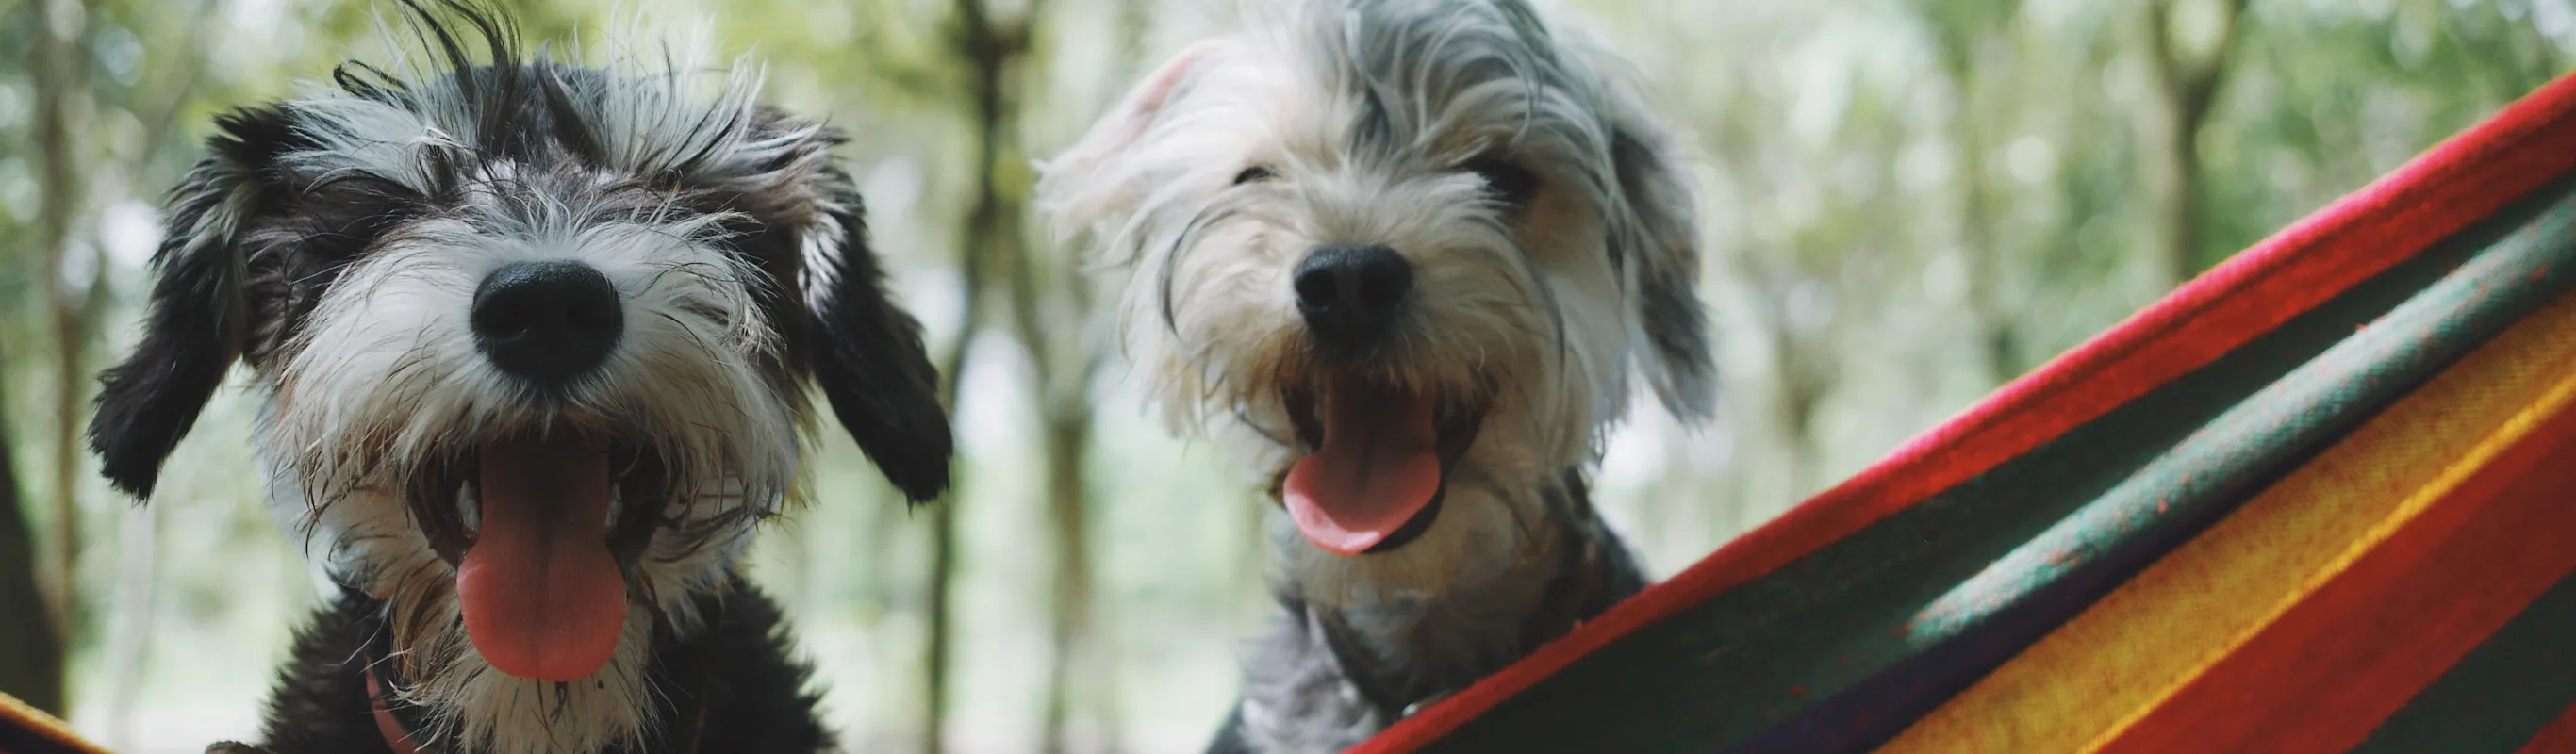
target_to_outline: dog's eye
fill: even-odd
[[[1498,201],[1514,209],[1526,207],[1537,193],[1539,180],[1534,172],[1501,158],[1480,158],[1469,162],[1463,167],[1482,179]]]
[[[1236,175],[1233,181],[1234,185],[1240,185],[1253,182],[1267,180],[1273,178],[1275,174],[1271,169],[1265,166],[1255,165],[1246,168]]]

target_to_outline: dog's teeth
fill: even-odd
[[[459,519],[467,534],[471,534],[479,531],[479,499],[476,495],[473,483],[467,482],[459,485],[457,496]]]

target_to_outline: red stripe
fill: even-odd
[[[2576,754],[2576,706],[2571,706],[2542,728],[2534,737],[2518,750],[2516,754]]]
[[[2576,430],[2576,411],[2562,411],[2262,630],[2173,694],[2099,751],[2106,753],[2198,751],[2344,752],[2359,744],[2370,732],[2572,570],[2576,572],[2576,548],[2565,543],[2576,524]]]
[[[2207,363],[2494,212],[2576,166],[2576,76],[2563,77],[2371,184],[2229,260],[2117,326],[2003,388],[1843,483],[1729,543],[1676,577],[1649,589],[1530,656],[1365,742],[1355,752],[1408,752],[1436,739],[1500,702],[1618,638],[1782,566],[1945,489],[1974,477]]]

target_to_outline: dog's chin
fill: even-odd
[[[416,734],[504,754],[634,745],[654,723],[646,666],[658,624],[689,631],[695,616],[669,613],[654,585],[672,585],[655,549],[655,538],[687,534],[686,512],[674,515],[667,507],[684,481],[650,445],[627,435],[558,427],[550,433],[497,435],[413,465],[400,498],[429,553],[401,578],[439,581],[428,589],[394,589],[390,615],[421,630],[395,630],[396,669],[388,693],[428,709],[428,727]]]
[[[1280,400],[1294,433],[1292,458],[1276,472],[1273,499],[1289,512],[1301,533],[1316,549],[1339,556],[1366,558],[1394,553],[1415,543],[1439,521],[1461,461],[1473,446],[1491,408],[1487,390],[1403,385],[1359,369],[1327,369],[1282,382]]]

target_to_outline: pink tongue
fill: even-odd
[[[475,542],[458,568],[457,587],[467,631],[477,651],[496,669],[516,677],[569,682],[590,676],[609,660],[618,644],[627,613],[626,585],[607,544],[607,515],[611,485],[606,451],[568,433],[541,439],[524,438],[490,442],[482,449],[479,479],[480,523]]]
[[[1322,447],[1294,463],[1282,489],[1285,506],[1301,532],[1317,547],[1341,555],[1357,554],[1385,539],[1417,514],[1439,491],[1441,471],[1437,451],[1432,397],[1402,394],[1361,384],[1355,380],[1337,380],[1324,395]]]

